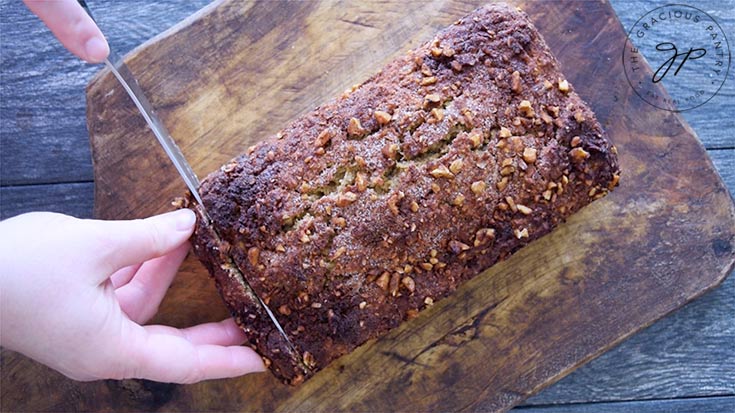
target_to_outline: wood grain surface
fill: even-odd
[[[83,385],[78,386],[69,384],[64,384],[59,388],[71,390],[71,395],[66,398],[60,396],[55,398],[54,400],[43,401],[42,404],[45,408],[49,408],[58,410],[67,408],[69,406],[85,406],[84,402],[88,408],[97,409],[101,408],[96,399],[86,399],[78,394],[80,391],[87,391],[93,389],[97,389],[92,393],[101,398],[107,397],[107,400],[112,400],[123,403],[121,405],[126,405],[130,408],[153,408],[157,406],[166,406],[166,408],[179,408],[186,409],[185,404],[172,403],[169,399],[178,397],[181,390],[178,386],[173,386],[157,385],[145,382],[126,382],[117,386],[117,383],[108,383],[107,386],[110,390],[105,390],[103,387],[101,391],[98,387],[87,386]],[[10,359],[10,363],[5,363],[9,358],[4,356],[3,360],[4,362],[3,377],[5,378],[8,371],[7,365],[12,366],[11,373],[16,373],[28,367],[27,360],[20,359],[20,362],[11,356]],[[728,165],[732,166],[732,155],[726,151],[716,151],[713,157],[716,163],[723,165]],[[564,394],[556,395],[560,397],[553,400],[564,400],[565,396],[573,398],[568,400],[578,400],[573,397],[580,397],[584,400],[583,394],[585,390],[591,390],[589,388],[585,389],[585,386],[580,386],[576,396]],[[720,388],[727,390],[729,388],[732,393],[732,382],[725,380],[723,384],[720,384]],[[125,398],[119,395],[122,394],[127,394],[130,398],[137,399],[137,404],[131,404],[130,400],[122,400]],[[54,378],[54,374],[42,370],[36,369],[42,376],[46,377],[50,376]],[[373,62],[369,62],[366,64],[372,64],[378,66],[370,66],[367,71],[368,73],[378,67],[381,64]],[[203,300],[194,302],[193,306],[196,307],[197,305],[202,306],[207,301],[205,296]],[[590,98],[583,93],[583,97],[584,97],[591,102],[600,115],[600,111],[594,102],[592,102]],[[314,102],[296,102],[298,103],[288,102],[288,105],[297,105],[309,103],[319,103],[316,101]],[[24,188],[13,188],[13,192],[29,190],[29,192],[33,188]],[[599,398],[605,399],[605,396],[615,398],[617,396],[608,394],[600,394]],[[3,397],[3,406],[8,406],[7,401],[7,391]],[[197,319],[197,314],[189,314],[190,318],[189,321],[193,321]],[[722,374],[715,371],[710,371],[717,377],[721,377],[726,378]],[[620,391],[625,395],[624,383],[620,383]],[[577,86],[577,87],[581,89],[579,84],[576,84],[580,81],[574,79],[571,74],[568,73]],[[608,366],[613,366],[617,364],[614,358]],[[651,350],[642,349],[641,352],[644,355]],[[15,399],[18,403],[22,402],[20,395]],[[340,86],[338,84],[336,92],[342,89],[344,85]],[[308,110],[310,106],[306,105],[300,110]],[[271,121],[274,131],[278,126]],[[182,323],[189,323],[184,317],[184,321],[178,320]],[[162,319],[164,321],[168,321],[171,319],[167,319],[165,315]],[[689,306],[683,311],[687,311],[693,306]],[[455,10],[453,9],[445,13],[449,14]],[[56,378],[56,381],[51,380],[54,384],[60,379]],[[331,93],[324,97],[329,97],[335,93]],[[591,377],[582,377],[583,381]],[[212,397],[216,397],[219,393],[216,392]],[[718,162],[718,158],[716,154],[721,154]],[[3,381],[3,385],[7,385],[7,381]],[[14,402],[13,406],[18,406],[23,404],[15,404]],[[693,382],[692,384],[692,389],[696,386]],[[671,390],[675,393],[678,389],[674,389]],[[544,28],[540,27],[545,35]],[[641,335],[635,337],[632,341],[641,336]],[[728,358],[724,358],[725,362],[727,362]],[[570,386],[574,389],[574,383]],[[702,301],[698,301],[695,305],[700,303]],[[602,390],[604,393],[605,389],[603,386]],[[195,401],[201,402],[201,400],[197,399]],[[705,298],[712,296],[712,293]],[[312,80],[314,79],[308,78],[306,80]],[[727,145],[727,140],[725,140],[725,145]],[[219,384],[214,384],[215,388]],[[717,290],[715,293],[719,292],[721,290]],[[605,368],[601,368],[600,370],[605,370]],[[594,381],[594,375],[591,381]],[[649,394],[644,391],[643,394]],[[723,176],[728,179],[727,175]],[[708,377],[707,373],[703,374]],[[724,172],[728,172],[726,168]],[[648,333],[650,330],[644,333],[644,334]],[[215,405],[209,405],[216,407],[216,403]],[[291,92],[296,94],[296,91]],[[7,173],[2,176],[7,176]],[[722,368],[726,368],[727,364],[726,365]],[[722,135],[726,137],[727,139],[727,135]],[[656,371],[654,365],[654,372]],[[328,81],[327,84],[331,84]],[[652,388],[651,391],[655,391]],[[86,402],[83,400],[89,400]],[[666,319],[671,320],[672,318]],[[630,364],[634,365],[635,363]]]

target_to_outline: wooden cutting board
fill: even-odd
[[[581,211],[557,229],[467,283],[454,294],[379,340],[370,342],[337,361],[300,387],[285,387],[268,374],[182,386],[133,380],[77,383],[15,354],[6,360],[2,386],[16,410],[102,410],[395,411],[504,410],[513,406],[651,323],[721,283],[735,262],[735,214],[732,200],[695,135],[679,115],[654,108],[637,97],[625,79],[620,58],[626,34],[608,3],[587,1],[568,4],[557,2],[517,2],[528,12],[581,96],[590,104],[619,150],[622,172],[621,185],[612,194]],[[483,3],[441,0],[429,2],[248,2],[225,0],[214,4],[132,52],[126,60],[199,176],[203,176],[296,117],[361,81],[397,55],[427,40],[440,29]],[[140,218],[170,209],[169,200],[184,193],[185,187],[121,87],[105,69],[88,87],[88,120],[96,180],[96,214],[100,219]],[[203,267],[191,257],[185,262],[154,322],[183,326],[222,319],[228,315]]]

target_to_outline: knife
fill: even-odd
[[[136,79],[121,57],[117,56],[110,47],[110,52],[104,63],[118,80],[137,107],[182,178],[197,202],[200,206],[203,216],[211,226],[213,231],[217,232],[210,217],[207,213],[198,190],[199,180],[185,157],[156,113],[140,87]],[[273,313],[261,298],[255,294],[270,319],[286,342],[294,349],[293,345]],[[85,0],[77,0],[80,5],[90,17],[96,22]]]

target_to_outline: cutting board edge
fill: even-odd
[[[169,28],[152,37],[134,48],[121,58],[127,63],[135,56],[150,46],[163,40],[179,32],[198,20],[213,12],[223,4],[233,0],[213,0],[213,1]],[[88,98],[92,90],[108,76],[112,75],[109,69],[105,66],[93,75],[89,81],[86,88],[86,94]]]

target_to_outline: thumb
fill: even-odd
[[[167,254],[188,240],[192,233],[196,219],[194,212],[188,209],[183,209],[143,219],[124,221],[105,221],[93,220],[85,221],[89,233],[84,236],[90,244],[91,250],[96,251],[95,263],[100,272],[100,278],[93,281],[100,282],[105,280],[114,272],[129,265],[138,264]]]

